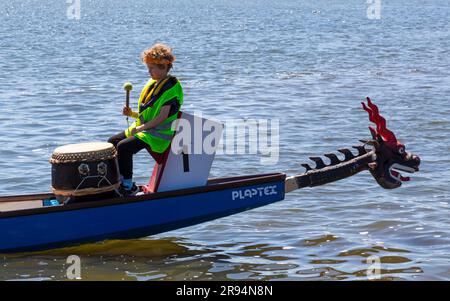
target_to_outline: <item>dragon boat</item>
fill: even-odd
[[[405,151],[405,147],[386,126],[386,121],[379,113],[377,106],[367,97],[367,105],[362,101],[362,108],[368,112],[370,121],[376,124],[376,128],[369,127],[372,138],[367,140],[358,140],[363,144],[355,145],[353,153],[348,147],[337,150],[345,157],[341,159],[334,153],[327,153],[328,164],[320,157],[309,157],[315,164],[314,168],[307,164],[301,164],[307,169],[304,173],[291,176],[281,173],[275,173],[207,179],[206,184],[202,186],[152,191],[145,185],[139,185],[141,194],[126,197],[114,195],[114,191],[97,191],[88,199],[77,201],[64,194],[64,189],[54,189],[53,193],[48,193],[0,197],[0,253],[37,251],[111,239],[127,239],[143,237],[198,224],[283,200],[286,194],[297,189],[322,185],[344,179],[363,171],[368,170],[383,189],[394,189],[400,187],[402,182],[409,181],[409,177],[403,177],[400,172],[413,173],[419,171],[420,159],[417,155]],[[91,168],[88,163],[82,163],[77,169],[81,174],[85,173]],[[106,173],[107,166],[102,162],[96,166],[98,172]],[[151,182],[155,183],[158,170],[154,169]],[[54,179],[53,184],[64,178],[64,174]],[[103,177],[110,185],[111,180]]]

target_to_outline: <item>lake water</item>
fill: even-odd
[[[74,253],[81,258],[83,279],[90,280],[234,280],[249,279],[272,280],[366,280],[369,256],[376,255],[381,261],[382,279],[431,280],[450,280],[450,182],[450,23],[449,1],[381,1],[381,19],[368,19],[366,0],[340,1],[143,1],[80,1],[80,20],[67,18],[67,1],[10,0],[0,6],[0,196],[50,191],[50,155],[57,146],[88,141],[104,141],[127,126],[121,111],[124,101],[123,82],[133,82],[132,103],[136,103],[139,91],[148,78],[147,69],[139,60],[140,52],[159,41],[171,45],[177,58],[173,72],[181,81],[185,92],[184,110],[224,120],[235,118],[278,119],[280,126],[280,153],[276,165],[262,165],[260,154],[217,155],[210,177],[272,172],[301,173],[307,158],[357,144],[358,139],[370,138],[367,115],[359,103],[368,95],[378,104],[391,129],[408,149],[422,157],[421,170],[399,189],[391,191],[381,189],[367,172],[330,185],[291,192],[282,202],[199,225],[137,240],[113,241],[39,253],[0,256],[0,279],[66,280],[66,257]],[[146,153],[139,153],[135,161],[135,180],[141,184],[148,181],[153,163]]]

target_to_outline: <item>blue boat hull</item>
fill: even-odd
[[[284,176],[278,176],[267,177],[267,182],[252,184],[254,178],[228,182],[224,184],[218,183],[211,185],[212,189],[180,191],[176,193],[161,193],[157,195],[139,196],[124,202],[116,201],[102,202],[78,205],[66,205],[67,208],[44,208],[6,214],[0,213],[0,253],[40,250],[109,239],[126,239],[143,237],[181,228],[226,216],[279,201],[284,199]]]

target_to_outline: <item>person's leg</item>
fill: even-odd
[[[120,132],[120,133],[113,136],[108,139],[108,142],[112,144],[117,148],[117,144],[121,141],[125,139],[126,139],[125,133],[124,132]]]
[[[126,139],[125,132],[123,131],[109,138],[107,142],[113,144],[117,151],[117,146],[119,142],[125,139]],[[123,177],[121,173],[120,174],[120,183],[124,182],[123,181]]]
[[[145,148],[146,148],[146,144],[139,139],[134,137],[130,137],[120,141],[117,145],[118,157],[119,169],[120,173],[123,178],[122,183],[125,188],[131,189],[132,185],[133,165],[133,155]]]

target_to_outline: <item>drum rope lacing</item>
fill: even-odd
[[[107,169],[105,169],[105,171],[103,175],[90,176],[86,176],[82,178],[82,180],[75,189],[72,196],[76,195],[75,194],[85,181],[86,180],[92,178],[100,178],[100,179],[97,184],[97,188],[100,188],[100,185],[103,180],[105,180],[112,188],[113,186],[114,191],[121,197],[123,196],[115,186],[106,178],[107,174]],[[71,196],[68,196],[64,201],[64,205],[67,205],[69,202],[70,204]]]

